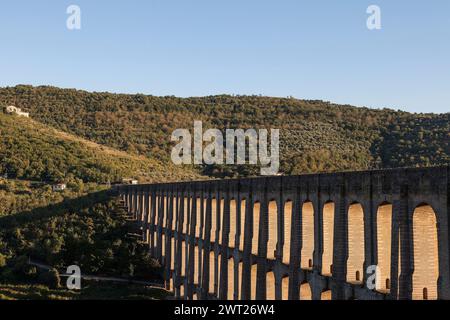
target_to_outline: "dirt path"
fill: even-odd
[[[112,282],[125,283],[143,285],[156,288],[164,288],[163,282],[155,282],[135,280],[125,278],[115,277],[110,277],[90,275],[82,274],[81,278],[85,280],[90,280],[99,281]],[[29,260],[29,264],[37,267],[41,269],[48,270],[53,269],[51,266],[33,261]],[[73,275],[71,274],[60,273],[60,277],[67,277]]]

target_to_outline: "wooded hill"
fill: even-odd
[[[194,119],[203,121],[204,129],[213,128],[224,130],[228,128],[279,128],[281,137],[280,145],[281,171],[287,174],[411,166],[424,166],[448,164],[450,159],[450,114],[414,114],[386,109],[378,110],[333,104],[328,102],[254,96],[233,96],[225,95],[196,98],[158,97],[138,94],[134,95],[89,92],[51,87],[16,86],[0,89],[0,104],[7,105],[11,104],[31,113],[32,118],[57,129],[128,153],[133,156],[144,156],[161,165],[155,170],[164,170],[159,174],[169,174],[170,151],[174,144],[170,139],[171,132],[178,128],[193,129]],[[253,167],[205,166],[198,168],[202,173],[219,177],[258,174],[260,169]],[[93,168],[99,172],[109,171],[96,160],[94,164],[86,160],[87,164],[75,165],[80,170],[88,171]],[[14,148],[6,154],[10,158],[25,150],[30,150],[31,146],[23,139],[24,146]],[[40,173],[27,173],[28,176],[47,175],[46,162]],[[94,173],[86,172],[87,176],[97,179]],[[91,151],[102,153],[101,147]],[[117,161],[108,156],[108,162]],[[70,149],[71,155],[77,153]],[[177,170],[170,166],[170,171]],[[174,177],[179,174],[170,173]]]
[[[103,183],[119,181],[125,177],[137,178],[141,182],[154,182],[198,179],[199,175],[188,167],[182,168],[157,159],[152,159],[118,150],[92,142],[58,130],[30,119],[6,114],[0,112],[0,176],[7,174],[8,178],[48,182],[55,182],[62,181],[75,185],[85,182]]]

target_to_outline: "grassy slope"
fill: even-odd
[[[450,114],[435,115],[431,114],[414,114],[386,109],[378,110],[333,104],[328,102],[253,96],[230,96],[226,95],[194,98],[161,97],[88,92],[50,87],[17,86],[9,88],[0,88],[0,100],[5,104],[11,103],[30,111],[33,118],[64,131],[134,154],[144,155],[150,158],[168,161],[171,148],[170,135],[175,128],[187,128],[192,130],[194,120],[202,120],[205,128],[281,128],[281,148],[282,172],[289,174],[330,171],[364,169],[380,167],[421,166],[444,164],[450,162]],[[206,173],[217,175],[217,171],[228,170],[235,174],[256,174],[257,171],[228,168],[206,168]]]
[[[83,273],[104,276],[111,276],[146,281],[161,281],[161,269],[158,263],[149,256],[148,247],[138,239],[127,234],[136,232],[135,224],[127,220],[127,215],[111,192],[100,192],[73,199],[66,199],[61,203],[38,208],[31,211],[0,217],[0,295],[0,299],[147,299],[163,299],[168,293],[164,290],[141,285],[115,284],[110,282],[82,281],[82,292],[75,292],[64,289],[64,277],[61,282],[61,286],[57,289],[41,276],[43,271],[27,264],[28,258],[50,265],[60,271],[73,264],[80,266]]]
[[[106,189],[106,186],[100,186],[94,183],[74,185],[70,184],[68,188],[62,192],[53,192],[50,185],[43,183],[37,183],[32,181],[22,180],[0,179],[0,217],[29,211],[34,209],[48,206],[48,205],[60,203],[68,199],[72,199],[84,196],[87,194],[100,191]]]
[[[16,177],[31,180],[55,180],[67,178],[68,174],[86,181],[104,182],[118,180],[124,177],[137,177],[143,182],[170,181],[199,178],[198,174],[189,168],[176,167],[171,163],[136,155],[131,155],[125,152],[101,145],[52,128],[33,120],[0,113],[0,173],[5,171]]]

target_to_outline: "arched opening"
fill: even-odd
[[[131,197],[131,205],[129,209],[130,213],[134,214],[135,213],[135,209],[136,205],[137,196],[133,191],[130,197]]]
[[[235,243],[236,234],[237,226],[236,228],[237,220],[237,210],[236,201],[237,200],[233,199],[230,202],[230,220],[229,231],[230,229],[229,236],[229,247],[231,248],[235,248],[235,247],[236,241]]]
[[[214,294],[216,292],[214,291],[215,285],[215,264],[216,258],[215,260],[215,255],[214,251],[210,251],[209,255],[210,259],[209,264],[209,290],[208,290],[210,294]]]
[[[177,227],[177,223],[178,207],[178,198],[175,196],[174,195],[172,206],[173,206],[172,211],[172,230],[175,231]],[[150,202],[150,199],[149,200]]]
[[[419,206],[414,210],[413,217],[413,233],[414,255],[413,291],[413,300],[420,300],[424,299],[428,300],[434,300],[438,298],[437,285],[439,274],[438,240],[437,233],[437,222],[435,212],[431,206],[424,204]]]
[[[181,243],[181,274],[184,278],[186,275],[186,270],[188,255],[188,245],[187,243],[184,239]],[[189,198],[184,196],[183,200],[184,202],[182,215],[183,213],[183,234],[188,234],[189,218]],[[157,201],[156,204],[158,203]]]
[[[301,268],[306,269],[311,269],[310,264],[311,266],[310,260],[313,261],[314,241],[314,209],[312,201],[305,201],[302,207],[302,238],[301,261]]]
[[[246,199],[242,199],[241,201],[240,218],[240,235],[239,250],[242,251],[244,250],[245,232],[246,204]]]
[[[266,300],[275,300],[275,276],[273,272],[271,271],[266,274]]]
[[[188,197],[184,197],[184,201],[183,216],[183,233],[186,234],[188,233],[188,226],[189,218],[188,220],[189,205],[189,201]]]
[[[211,201],[211,224],[210,239],[211,243],[216,242],[217,224],[217,203],[215,198],[212,198]]]
[[[282,300],[289,300],[289,277],[287,276],[282,278]]]
[[[165,255],[166,239],[164,232],[165,232],[164,229],[166,225],[165,215],[166,197],[162,196],[159,198],[160,204],[159,202],[158,212],[158,216],[157,225],[163,228],[162,233],[158,239],[160,239],[161,243],[158,243],[158,247],[161,251],[160,252],[161,256],[164,260]]]
[[[428,296],[428,290],[429,289],[425,288],[423,290],[423,300],[427,300],[429,299]]]
[[[348,249],[347,272],[347,282],[358,283],[362,282],[363,266],[365,257],[364,244],[364,214],[362,205],[358,203],[350,204],[348,211]]]
[[[268,233],[267,254],[267,258],[270,259],[275,259],[275,253],[277,241],[277,202],[275,201],[271,201],[269,202],[268,213]]]
[[[142,201],[142,220],[143,222],[147,222],[148,220],[148,214],[149,210],[148,210],[150,202],[150,198],[152,198],[148,195],[150,194],[144,193]]]
[[[208,198],[204,197],[202,201],[203,209],[203,226],[202,237],[205,241],[206,237],[207,226],[206,224],[207,218],[210,214],[207,210],[207,208]],[[211,236],[211,232],[210,233],[210,240],[212,240]],[[210,228],[209,230],[210,232],[212,230]]]
[[[170,269],[174,272],[175,266],[176,245],[174,234],[175,230],[176,232],[177,224],[177,200],[178,200],[176,196],[172,196],[172,223],[170,227],[172,231],[172,237],[170,238],[171,246],[171,257],[170,262],[171,260],[171,265]]]
[[[251,267],[251,300],[256,300],[256,289],[257,283],[256,285],[257,279],[257,264],[253,264]]]
[[[200,283],[199,280],[201,274],[200,263],[199,265],[200,253],[197,245],[195,245],[194,248],[194,282],[195,284],[199,284]]]
[[[173,271],[175,268],[175,258],[176,252],[175,243],[175,239],[173,236],[171,239],[171,255],[170,259],[171,265],[170,269]]]
[[[164,195],[161,199],[161,206],[162,210],[161,211],[162,228],[162,233],[161,254],[162,257],[165,258],[167,254],[166,250],[167,246],[167,242],[166,231],[168,219],[168,200],[169,198],[165,196]]]
[[[167,200],[168,198],[164,196],[162,198],[162,208],[161,212],[162,226],[164,228],[166,228],[167,224]]]
[[[219,243],[221,246],[223,239],[223,228],[224,210],[224,203],[225,201],[223,197],[220,201],[219,214],[219,222],[218,229],[220,233],[219,236]]]
[[[378,207],[377,214],[377,251],[379,274],[380,279],[377,279],[376,284],[376,290],[383,292],[388,293],[390,289],[391,256],[391,248],[392,204],[388,203],[384,203]]]
[[[201,201],[200,197],[189,197],[189,204],[190,222],[191,220],[193,225],[195,223],[194,235],[197,238],[201,237]],[[195,285],[199,283],[199,278],[201,273],[200,252],[194,238],[194,251],[189,253],[192,255],[193,254],[194,281]],[[188,227],[188,233],[190,233],[190,227]]]
[[[142,203],[142,199],[143,199],[141,194],[139,192],[136,197],[137,198],[136,203],[136,214],[135,216],[138,221],[142,220],[141,219],[142,210],[141,212]]]
[[[252,248],[252,254],[257,256],[258,252],[259,230],[260,222],[259,224],[260,218],[260,202],[255,202],[253,208],[253,227]]]
[[[220,283],[221,279],[222,267],[222,259],[225,259],[222,254],[218,254],[216,261],[217,265],[216,271],[215,273],[215,277],[214,281],[216,285],[214,286],[218,289],[217,290],[215,293],[216,297],[218,298],[220,294],[221,289],[221,285]]]
[[[145,208],[146,212],[145,214],[146,218],[146,221],[144,221],[148,224],[146,225],[150,225],[151,221],[151,206],[152,204],[151,199],[152,199],[151,195],[147,195],[146,197],[147,203],[147,207]],[[146,243],[150,244],[150,231],[148,227],[149,226],[147,226],[145,231],[145,235]]]
[[[181,246],[181,276],[185,276],[186,274],[185,270],[186,268],[186,242],[184,241],[182,241]]]
[[[161,256],[164,257],[165,257],[165,252],[166,242],[165,244],[166,239],[165,235],[163,232],[161,239],[162,239],[161,248]]]
[[[211,249],[215,248],[214,247],[214,243],[216,240],[217,221],[216,214],[216,200],[213,196],[211,199],[211,211],[212,212],[208,213],[206,209],[207,207],[207,198],[204,205],[205,211],[205,222],[206,220],[206,215],[210,214],[210,219],[211,223],[210,228],[210,235]],[[212,249],[209,253],[209,263],[208,294],[214,294],[215,274],[215,254]]]
[[[234,260],[235,259],[231,258],[229,259],[228,260],[228,275],[227,294],[227,300],[233,300],[234,298]]]
[[[159,200],[159,196],[155,196],[155,201],[153,210],[154,214],[154,225],[157,226],[159,222],[159,217],[160,211],[159,204],[160,204]],[[157,229],[158,228],[154,228],[153,235],[153,243],[157,248],[158,244]]]
[[[202,214],[201,201],[200,197],[197,197],[196,200],[196,220],[195,235],[198,239],[199,238],[202,236],[201,228],[202,224]]]
[[[300,300],[312,300],[312,293],[311,288],[309,284],[310,283],[305,282],[300,285],[299,295],[300,293]]]
[[[185,294],[184,285],[182,285],[184,284],[180,285],[180,296],[183,298]]]
[[[238,299],[241,300],[242,298],[242,278],[243,268],[243,264],[241,261],[238,266]]]
[[[284,235],[283,256],[283,263],[288,264],[289,264],[290,260],[291,237],[291,231],[292,221],[291,223],[292,215],[292,210],[293,206],[291,200],[287,200],[285,203],[284,208]]]
[[[138,193],[137,198],[136,214],[136,218],[137,218],[139,222],[141,218],[142,209],[141,211],[142,205],[142,194]]]
[[[334,219],[335,206],[334,202],[327,202],[323,207],[323,243],[322,266],[322,274],[327,276],[331,276],[332,274],[333,255]]]
[[[332,299],[332,295],[331,290],[326,290],[322,292],[321,295],[321,300],[330,300]]]
[[[147,214],[148,202],[147,197],[148,199],[148,194],[144,193],[142,195],[141,206],[141,211],[140,209],[141,214],[141,221],[145,222],[146,214]]]

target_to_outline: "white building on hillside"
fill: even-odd
[[[130,178],[123,178],[122,180],[122,184],[135,185],[137,185],[139,183],[138,180]]]
[[[18,116],[29,117],[29,113],[26,112],[22,112],[21,108],[18,108],[14,106],[9,106],[7,107],[6,108],[6,112],[12,114],[17,114]]]
[[[60,183],[52,185],[52,190],[55,192],[59,192],[64,191],[67,187],[65,183]]]

